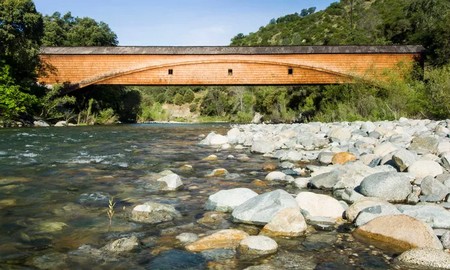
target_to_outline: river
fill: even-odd
[[[199,257],[191,256],[175,238],[180,233],[191,232],[201,235],[217,229],[238,228],[253,234],[258,231],[258,227],[233,224],[227,214],[217,220],[208,221],[203,207],[209,195],[222,189],[238,187],[247,187],[261,193],[280,188],[279,186],[255,184],[254,179],[263,179],[266,174],[262,169],[264,163],[274,161],[259,155],[253,155],[247,150],[218,150],[197,145],[203,136],[212,131],[224,134],[230,126],[226,124],[185,125],[181,124],[145,124],[137,125],[0,129],[0,269],[223,269],[242,269],[253,265],[268,264],[280,269],[399,269],[392,262],[391,255],[354,240],[346,226],[342,226],[335,231],[319,231],[302,237],[290,239],[277,239],[279,250],[274,256],[245,261],[232,252],[210,253],[195,266]],[[153,225],[141,224],[130,221],[129,214],[133,206],[148,201],[172,204],[183,216],[175,221]],[[174,192],[164,192],[146,189],[141,180],[144,176],[170,169],[183,177],[184,189]],[[136,234],[142,244],[139,250],[131,253],[115,255],[94,254],[112,240]],[[114,198],[115,212],[110,226],[105,201],[82,201],[87,194],[101,194],[109,198]],[[230,174],[226,177],[205,177],[215,168],[226,168]],[[219,160],[212,162],[202,160],[212,154],[216,154]],[[229,155],[248,155],[249,159],[229,158]],[[179,169],[184,165],[191,165],[194,171],[186,171]],[[292,187],[286,187],[291,194],[299,191]]]

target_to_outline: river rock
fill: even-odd
[[[347,152],[338,152],[340,153],[336,153],[332,158],[332,164],[344,164],[348,162],[354,161],[357,159],[355,155],[351,153]]]
[[[353,204],[355,202],[363,198],[365,198],[366,197],[353,189],[345,188],[347,189],[342,189],[334,190],[333,195],[336,198],[344,201],[347,203]]]
[[[277,171],[273,171],[266,175],[265,180],[270,181],[286,181],[291,182],[295,179],[293,177],[288,175],[283,172]]]
[[[204,161],[216,161],[218,160],[218,156],[213,154],[211,155],[210,155],[202,159]]]
[[[137,222],[153,224],[174,220],[172,219],[176,218],[181,217],[181,214],[172,206],[167,204],[163,204],[154,202],[147,202],[140,205],[135,206],[132,211],[131,216],[131,220]]]
[[[182,270],[207,269],[207,260],[202,255],[184,251],[180,250],[170,250],[161,253],[156,257],[152,260],[146,269],[159,269]]]
[[[348,141],[351,137],[351,132],[350,128],[342,127],[335,127],[337,128],[333,128],[328,134],[328,136],[332,142],[343,142]]]
[[[130,237],[120,238],[109,243],[102,248],[102,250],[115,253],[131,252],[139,248],[140,244],[139,240],[136,236],[132,236]]]
[[[330,196],[326,195],[309,192],[300,192],[295,198],[302,212],[306,218],[317,216],[322,217],[328,217],[334,219],[341,219],[345,210],[340,202]]]
[[[36,127],[49,127],[50,125],[46,122],[42,120],[36,120],[38,121],[34,121],[33,124]]]
[[[450,229],[450,212],[443,207],[438,205],[430,204],[420,204],[416,205],[398,205],[397,208],[404,214],[415,218],[421,220],[436,229]]]
[[[443,170],[441,166],[437,162],[430,160],[418,160],[408,167],[408,172],[412,175],[417,179],[421,179],[427,176],[431,176],[434,177],[438,175],[443,173]]]
[[[409,150],[413,151],[419,154],[436,153],[439,141],[436,137],[428,136],[424,137],[415,137],[412,141],[410,147],[409,145]]]
[[[177,234],[176,239],[183,243],[190,243],[194,242],[198,240],[198,235],[194,233],[182,233],[178,235]]]
[[[283,209],[293,207],[298,209],[298,203],[290,194],[283,190],[278,189],[278,190],[273,191],[259,195],[248,200],[242,204],[238,206],[233,210],[232,215],[234,221],[252,224],[260,225],[264,225],[271,221],[276,214]]]
[[[394,152],[394,151],[398,150],[398,147],[392,143],[390,142],[384,142],[375,147],[373,151],[374,154],[382,158],[390,153]]]
[[[411,165],[416,161],[416,155],[410,151],[409,151],[405,149],[401,149],[401,150],[395,152],[393,156],[392,155],[392,159],[394,163],[400,171],[404,171]]]
[[[388,246],[391,250],[398,252],[403,252],[410,249],[418,247],[427,247],[437,249],[442,249],[442,245],[430,226],[422,221],[406,215],[389,215],[385,216],[377,217],[364,225],[357,228],[353,233],[355,237],[360,238],[373,244],[382,247]]]
[[[59,121],[53,126],[58,127],[63,127],[68,126],[68,125],[67,121]]]
[[[426,268],[450,269],[450,254],[442,250],[431,248],[415,248],[406,251],[396,258],[399,261],[404,263],[417,265]]]
[[[106,207],[109,205],[109,201],[111,197],[111,195],[107,193],[101,192],[96,192],[92,193],[82,193],[78,199],[78,202],[82,205],[86,206],[101,207]]]
[[[422,180],[420,184],[421,192],[423,196],[420,196],[420,201],[429,202],[438,202],[443,200],[449,192],[449,188],[443,184],[443,183],[431,176],[427,176]]]
[[[266,236],[259,235],[257,236],[249,236],[244,239],[239,243],[238,250],[240,255],[249,256],[247,255],[254,256],[252,255],[261,256],[268,255],[276,253],[278,248],[276,241]]]
[[[263,138],[254,141],[251,146],[251,152],[264,154],[273,152],[275,149],[275,147],[274,142],[267,138]]]
[[[448,152],[446,153],[444,153],[441,157],[441,163],[444,168],[448,171],[450,170],[450,153]]]
[[[296,237],[302,235],[306,231],[307,227],[306,221],[298,208],[287,208],[278,212],[272,219],[269,223],[264,226],[261,232],[262,234],[275,237]]]
[[[210,173],[205,176],[207,177],[219,177],[228,175],[228,171],[226,169],[222,168],[217,168],[219,169],[215,169]]]
[[[52,253],[41,255],[43,256],[34,257],[31,261],[32,265],[38,269],[68,269],[67,260],[68,256],[66,254],[53,252]],[[11,268],[6,265],[3,266],[7,267],[4,269],[13,269],[15,268]]]
[[[233,189],[227,190],[222,190],[214,194],[209,196],[205,206],[206,210],[229,212],[233,211],[233,209],[250,199],[258,195],[257,193],[247,188],[237,188]]]
[[[368,207],[362,210],[358,215],[355,221],[355,225],[359,227],[380,216],[393,215],[401,214],[401,213],[394,205],[390,204],[381,204],[383,205],[379,205]]]
[[[450,249],[450,231],[446,231],[441,237],[441,241],[443,245],[444,248],[446,249]]]
[[[219,146],[228,143],[228,138],[225,136],[218,134],[214,133],[216,132],[212,132],[208,134],[206,138],[202,140],[199,144],[202,145],[215,146]]]
[[[406,200],[407,196],[411,193],[412,187],[410,183],[410,178],[405,174],[394,172],[381,172],[370,175],[363,179],[360,185],[359,189],[360,193],[368,197],[376,197],[383,198],[391,202],[401,202]]]
[[[346,209],[345,214],[346,219],[350,222],[354,222],[357,217],[361,212],[362,211],[367,208],[382,205],[391,205],[390,203],[386,201],[381,198],[371,197],[365,197],[355,202]]]
[[[186,246],[186,250],[193,252],[197,252],[214,249],[236,249],[241,241],[249,236],[246,232],[240,230],[232,229],[225,229],[227,230],[222,230],[205,237],[201,238],[193,243]]]
[[[355,161],[341,166],[336,168],[339,172],[339,181],[333,186],[333,190],[340,189],[344,189],[346,188],[353,189],[360,185],[361,182],[365,177],[378,172],[391,171],[395,169],[390,166],[377,166],[376,168],[372,168],[366,165],[359,161]]]
[[[319,152],[317,160],[322,164],[327,165],[332,163],[333,155],[334,157],[335,153],[326,151]]]
[[[165,191],[174,191],[180,189],[183,185],[183,183],[180,176],[174,173],[168,175],[158,179],[157,182],[161,183],[162,184],[162,188],[161,189]]]
[[[333,171],[321,174],[315,176],[310,178],[309,182],[311,187],[319,189],[332,189],[336,184],[339,180],[339,171],[335,170]]]

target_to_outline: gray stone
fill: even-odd
[[[422,196],[420,198],[421,201],[430,202],[438,202],[443,200],[449,192],[449,191],[448,187],[433,177],[431,176],[426,176],[422,181],[420,185],[421,189]]]
[[[402,149],[394,153],[393,157],[392,155],[392,161],[393,159],[394,163],[400,171],[404,171],[411,165],[416,161],[416,155],[413,153],[405,149]]]
[[[181,215],[174,207],[170,205],[157,203],[153,202],[147,202],[140,205],[135,206],[132,211],[131,216],[131,220],[137,222],[153,224],[159,223],[172,220],[175,218],[181,217]]]
[[[293,207],[295,208],[299,208],[297,202],[290,194],[283,190],[277,190],[259,195],[248,200],[234,209],[232,215],[234,221],[252,224],[263,225],[267,224],[280,210]]]
[[[436,137],[427,136],[425,137],[415,137],[412,141],[409,150],[413,151],[419,154],[434,153],[436,154],[439,141]]]
[[[226,190],[222,190],[214,194],[209,196],[205,206],[206,210],[218,211],[225,212],[231,212],[235,208],[250,199],[258,195],[257,193],[247,188],[236,188],[234,189]]]
[[[332,159],[334,155],[334,153],[333,152],[329,152],[323,151],[319,153],[318,157],[318,161],[322,164],[323,164],[327,165],[332,163]]]
[[[347,189],[342,189],[336,190],[333,192],[333,196],[344,201],[348,203],[353,203],[363,198],[365,198],[366,197],[353,189],[345,188]]]
[[[418,219],[423,221],[428,224],[435,229],[450,229],[450,212],[443,207],[437,205],[421,204],[416,205],[398,205],[397,208],[404,214]]]
[[[413,264],[428,268],[430,267],[444,269],[450,269],[450,254],[442,250],[435,249],[431,248],[414,248],[406,251],[396,258],[399,261],[404,263]]]
[[[390,204],[382,204],[380,205],[379,205],[368,207],[362,210],[358,215],[355,221],[354,220],[355,225],[359,227],[380,216],[391,215],[399,214],[401,213],[394,205]]]
[[[33,124],[36,127],[49,127],[50,125],[46,122],[42,120],[36,120],[38,121],[34,121]]]
[[[292,176],[289,176],[283,172],[277,171],[272,171],[274,172],[270,172],[267,176],[266,174],[265,180],[270,181],[286,181],[291,182],[294,180]]]
[[[366,121],[368,122],[363,122],[360,127],[361,131],[366,132],[367,134],[375,130],[376,127],[374,123],[372,122]]]
[[[418,160],[408,167],[408,172],[412,175],[417,179],[420,179],[429,176],[435,177],[436,176],[443,173],[443,169],[442,168],[437,162],[430,160]]]
[[[212,132],[208,134],[206,138],[202,140],[199,144],[201,145],[216,146],[220,146],[224,144],[228,143],[228,138],[225,136],[218,134],[214,133],[216,132]]]
[[[239,245],[238,250],[240,255],[255,255],[257,256],[268,255],[276,253],[278,249],[278,245],[275,240],[274,240],[266,236],[257,235],[259,236],[250,236],[242,240]]]
[[[381,144],[377,145],[373,151],[374,154],[382,158],[387,155],[393,152],[398,150],[398,147],[392,143],[390,142],[385,142]]]
[[[63,127],[68,126],[68,125],[67,121],[59,121],[53,126],[58,127]]]
[[[339,180],[339,173],[337,170],[325,173],[312,177],[309,182],[311,186],[311,187],[319,189],[332,189]]]
[[[380,198],[368,197],[364,197],[351,205],[346,209],[345,214],[346,219],[350,222],[354,222],[359,214],[365,209],[371,207],[383,205],[391,205],[391,204],[384,200]]]
[[[449,171],[450,171],[450,153],[446,153],[441,156],[441,163],[446,170]]]
[[[366,154],[361,156],[360,157],[360,161],[364,164],[370,167],[375,167],[379,165],[381,161],[381,158],[378,156],[374,154]]]
[[[337,127],[333,129],[328,133],[328,137],[334,142],[341,142],[348,141],[351,137],[351,131],[349,128],[343,127]]]
[[[183,183],[180,176],[174,173],[170,174],[156,180],[162,184],[162,188],[160,189],[167,191],[174,191],[180,189],[183,185]]]
[[[232,144],[236,144],[240,143],[241,139],[240,141],[241,134],[240,130],[237,128],[235,127],[231,129],[227,132],[228,143]]]
[[[450,231],[446,231],[441,237],[441,241],[443,245],[444,248],[446,249],[450,249]]]
[[[339,180],[333,187],[333,189],[342,189],[346,188],[353,189],[360,185],[361,182],[365,177],[378,172],[382,171],[386,168],[379,166],[376,168],[372,168],[368,166],[363,164],[362,162],[357,161],[355,162],[348,163],[342,166],[336,167],[339,172]]]
[[[273,152],[275,149],[275,147],[274,142],[267,138],[263,139],[259,139],[254,141],[251,146],[251,152],[264,154]]]
[[[294,181],[295,186],[300,189],[303,189],[308,187],[310,178],[298,177],[300,178],[295,178]]]
[[[411,192],[412,187],[410,183],[410,178],[405,174],[394,172],[380,172],[368,176],[362,181],[359,189],[360,193],[366,196],[371,197],[377,197],[385,199],[391,202],[400,202],[405,201],[407,197]]]
[[[139,240],[136,236],[132,236],[128,238],[121,238],[111,242],[106,245],[102,248],[102,250],[115,253],[131,252],[139,248],[140,244]]]
[[[295,198],[302,212],[306,219],[316,216],[323,217],[327,217],[332,218],[336,220],[342,218],[343,214],[345,210],[339,201],[330,196],[322,194],[318,194],[310,192],[300,192]]]
[[[265,225],[261,232],[262,234],[275,237],[296,237],[302,235],[306,231],[307,227],[306,221],[298,208],[287,208],[278,212],[269,223]]]

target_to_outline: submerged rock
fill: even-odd
[[[175,218],[182,216],[174,207],[170,205],[157,203],[153,202],[147,202],[137,206],[133,208],[131,215],[131,220],[133,221],[145,223],[154,224],[172,220]]]
[[[244,239],[239,243],[238,250],[240,255],[249,256],[255,256],[253,255],[259,256],[268,255],[276,253],[278,248],[276,241],[266,236],[249,236]]]
[[[233,249],[237,247],[241,241],[249,236],[246,232],[240,230],[232,229],[226,229],[212,234],[204,237],[186,246],[186,250],[193,252],[197,252],[214,249]]]
[[[109,201],[111,197],[111,195],[107,193],[101,192],[95,192],[93,193],[87,193],[81,194],[78,200],[78,202],[82,205],[86,206],[101,207],[106,207],[109,205]]]
[[[170,250],[162,253],[152,260],[149,265],[148,269],[157,270],[168,270],[166,269],[175,270],[186,270],[207,269],[207,261],[202,255],[174,249],[175,250]]]
[[[102,250],[110,252],[117,253],[129,252],[138,249],[140,245],[139,239],[135,236],[131,236],[131,237],[120,238],[109,243],[102,248]]]

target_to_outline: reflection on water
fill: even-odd
[[[231,251],[219,251],[201,255],[186,252],[175,236],[184,232],[203,234],[211,230],[233,227],[256,233],[258,228],[236,224],[229,221],[229,215],[224,215],[222,222],[209,222],[203,207],[208,196],[218,190],[239,187],[249,187],[260,194],[279,187],[251,184],[254,179],[263,179],[265,175],[260,168],[266,160],[260,155],[251,155],[246,149],[239,152],[232,150],[218,152],[211,148],[198,146],[199,136],[214,131],[224,134],[228,125],[177,125],[149,124],[100,127],[41,128],[5,129],[0,130],[0,268],[19,269],[26,267],[49,269],[241,269],[247,266],[267,263],[280,269],[340,269],[387,269],[390,258],[374,248],[365,246],[353,240],[346,230],[331,232],[317,232],[312,238],[302,237],[295,239],[276,239],[280,246],[279,252],[271,257],[250,261],[241,260]],[[129,216],[132,205],[152,201],[171,204],[183,214],[181,219],[156,225],[148,225],[131,222]],[[168,193],[149,189],[143,184],[141,177],[168,169],[181,176],[185,185],[183,190]],[[142,248],[132,253],[113,255],[99,249],[114,239],[136,235],[142,243]],[[225,177],[209,178],[204,176],[216,168],[225,168],[234,175],[233,180]],[[117,202],[111,228],[106,212],[111,196]],[[227,159],[228,155],[247,153],[252,158],[245,162],[234,159]],[[202,161],[209,154],[216,154],[220,159],[214,162]],[[186,164],[194,166],[193,172],[179,169]],[[85,196],[95,197],[92,201]]]

